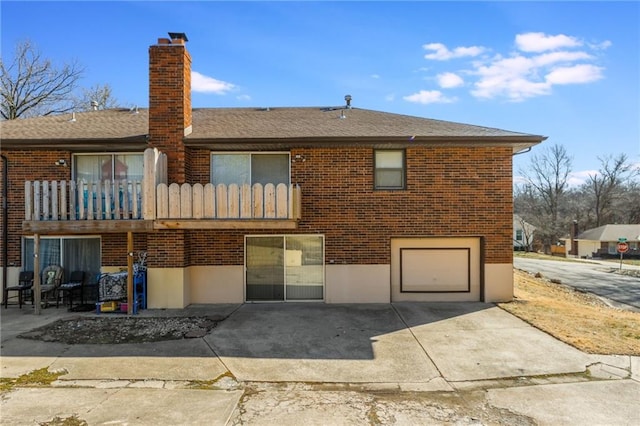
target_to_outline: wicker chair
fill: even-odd
[[[49,301],[57,301],[57,297],[63,274],[63,268],[58,265],[50,265],[43,269],[40,289],[41,293],[41,301],[45,308],[48,306]]]

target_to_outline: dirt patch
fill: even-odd
[[[613,308],[594,295],[586,293],[536,277],[524,271],[516,270],[514,274],[514,293],[515,297],[513,302],[499,304],[500,307],[513,314],[539,329],[585,352],[595,354],[640,355],[640,313]]]
[[[118,317],[101,316],[103,317],[78,317],[59,320],[47,325],[22,334],[17,337],[21,338],[70,344],[109,344],[140,343],[203,337],[223,319],[211,317]]]

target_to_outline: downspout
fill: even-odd
[[[3,264],[2,285],[3,291],[7,286],[7,274],[8,252],[8,176],[8,159],[5,155],[1,155],[3,163],[3,182],[2,205],[3,214],[2,219],[2,234],[3,254],[2,253]]]

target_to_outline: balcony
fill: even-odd
[[[189,184],[166,183],[166,157],[155,150],[147,149],[145,153],[145,175],[142,181],[101,181],[88,183],[68,181],[25,181],[25,218],[22,228],[28,232],[44,234],[63,233],[71,234],[133,232],[150,232],[163,229],[295,229],[300,218],[301,192],[299,185],[271,184],[240,185]]]
[[[301,191],[298,185],[272,184],[238,185],[234,184],[228,185],[219,184],[215,186],[210,183],[204,185],[197,183],[193,185],[188,184],[174,185],[158,184],[156,194],[156,217],[154,221],[154,229],[234,229],[238,228],[281,229],[295,229],[300,218]]]

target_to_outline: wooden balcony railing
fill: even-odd
[[[170,185],[158,184],[156,198],[157,202],[156,219],[300,219],[300,212],[301,194],[299,185],[273,184],[255,184],[251,186],[247,184],[240,185],[234,184],[227,185],[221,184],[215,186],[210,183],[204,185],[197,183],[193,185],[187,184],[178,185],[174,183]]]
[[[238,185],[188,184],[175,184],[168,185],[161,183],[156,186],[156,202],[155,217],[148,219],[300,219],[301,192],[299,185],[271,184]],[[122,181],[102,181],[89,183],[69,181],[26,181],[25,186],[25,221],[114,220],[137,220],[144,219],[143,212],[142,182]]]
[[[142,181],[107,181],[87,182],[61,181],[25,181],[25,220],[24,229],[34,231],[88,232],[92,231],[117,232],[124,228],[137,231],[144,230],[173,228],[204,229],[237,227],[264,228],[293,228],[301,217],[301,191],[299,186],[282,184],[228,185],[167,183],[166,156],[155,149],[146,149],[144,157],[144,175]],[[99,220],[100,224],[90,225]]]
[[[119,220],[142,219],[142,183],[138,181],[106,181],[97,182],[51,181],[25,181],[25,220],[30,221]]]

